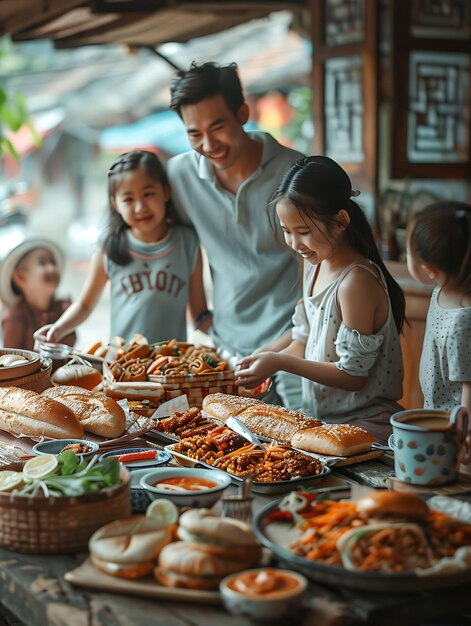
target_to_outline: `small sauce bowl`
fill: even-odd
[[[307,587],[307,580],[303,575],[293,571],[270,568],[260,568],[241,571],[226,577],[220,582],[220,592],[223,603],[226,609],[233,614],[243,616],[256,621],[269,621],[273,622],[288,614],[293,615],[299,607],[302,601],[304,593]]]
[[[141,477],[140,482],[141,487],[146,490],[151,499],[164,498],[171,500],[179,507],[210,507],[218,501],[224,491],[231,483],[231,478],[227,473],[220,470],[179,467],[166,467],[153,470]],[[207,487],[203,487],[198,490],[187,489],[171,490],[162,486],[158,486],[158,483],[162,483],[169,479],[179,479],[179,483],[182,478],[194,478],[195,480],[202,479],[203,484],[208,481],[215,486]]]
[[[78,452],[77,454],[82,457],[88,457],[99,452],[99,446],[97,443],[81,439],[62,439],[60,440],[52,439],[35,444],[32,449],[36,455],[42,455],[46,454],[59,455],[66,446],[78,444],[79,445],[87,446],[91,449],[86,452]]]

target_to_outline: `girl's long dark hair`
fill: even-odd
[[[414,216],[410,238],[411,247],[418,255],[423,262],[442,271],[448,279],[452,279],[456,286],[464,294],[471,294],[471,205],[457,201],[441,201],[428,206]]]
[[[123,174],[138,169],[142,169],[156,182],[168,187],[168,179],[164,168],[158,157],[150,151],[136,150],[120,155],[113,163],[108,171],[108,195],[109,205],[108,222],[102,245],[104,251],[111,260],[119,265],[125,266],[131,261],[131,257],[125,233],[129,228],[115,208],[115,198],[116,192],[123,179]],[[167,218],[171,221],[175,221],[175,212],[170,198],[166,204],[166,210]]]
[[[346,210],[351,220],[345,231],[352,248],[375,263],[381,270],[385,279],[397,330],[401,332],[405,317],[405,298],[401,288],[391,275],[385,266],[377,247],[372,230],[363,212],[356,202],[351,200],[352,190],[351,182],[346,172],[332,159],[322,156],[311,156],[296,161],[284,176],[273,197],[273,203],[284,197],[310,220],[320,220],[328,230],[338,223],[337,213],[342,209]]]

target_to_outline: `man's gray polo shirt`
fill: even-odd
[[[285,244],[279,226],[276,237],[270,222],[267,204],[281,179],[292,163],[304,155],[281,145],[266,133],[252,132],[250,137],[263,143],[262,164],[241,186],[235,195],[219,186],[211,163],[205,158],[193,151],[173,157],[168,163],[168,171],[174,203],[182,220],[193,225],[208,256],[213,283],[214,321],[212,332],[216,344],[238,355],[245,355],[278,336],[291,327],[291,317],[300,294],[299,264]]]

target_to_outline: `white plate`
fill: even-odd
[[[156,450],[157,454],[155,458],[151,459],[144,459],[122,463],[126,468],[131,469],[149,467],[155,467],[167,463],[172,457],[168,451],[157,450],[151,447],[144,447],[140,448],[124,448],[107,452],[100,456],[100,461],[111,456],[117,456],[150,450]]]

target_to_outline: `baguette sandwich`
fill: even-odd
[[[32,391],[14,387],[0,387],[0,428],[14,435],[26,435],[32,437],[44,436],[57,439],[78,438],[83,438],[83,428],[76,416],[69,408],[54,400]]]

